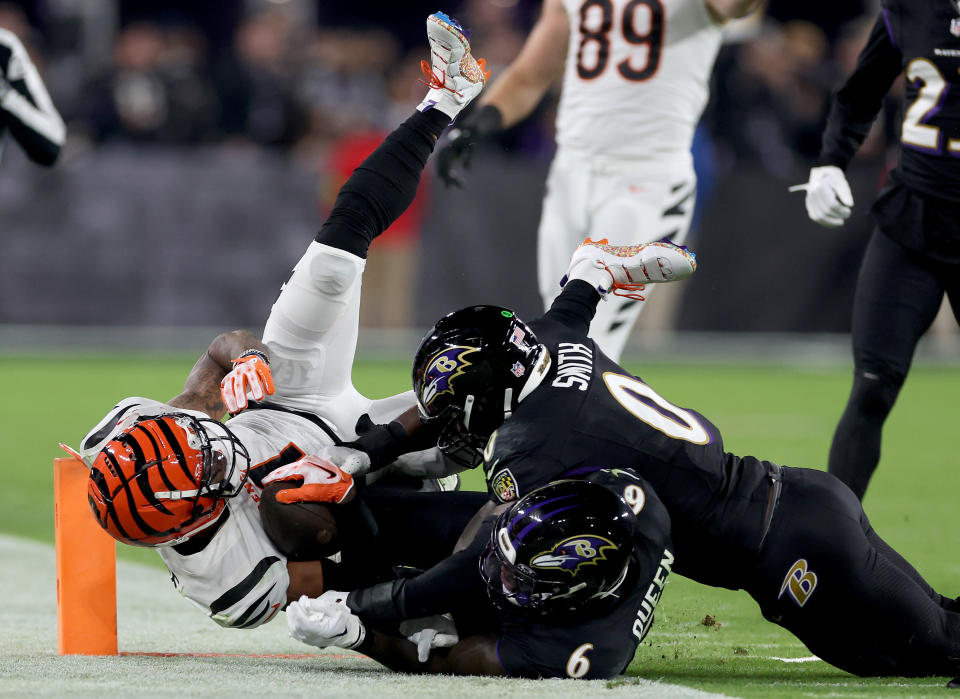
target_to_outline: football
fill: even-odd
[[[262,523],[265,531],[278,550],[289,559],[294,561],[315,560],[331,555],[339,549],[336,543],[337,525],[331,509],[327,504],[313,502],[283,503],[277,501],[276,493],[286,488],[296,487],[295,483],[279,482],[265,486],[261,492],[260,510]]]

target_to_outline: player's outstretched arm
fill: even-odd
[[[491,635],[473,636],[456,642],[445,648],[433,647],[429,636],[420,648],[411,640],[369,629],[344,603],[344,592],[328,591],[318,598],[301,597],[287,606],[287,622],[291,637],[318,648],[335,647],[354,650],[369,656],[392,670],[410,673],[501,676],[505,674],[496,652],[497,637]]]
[[[0,126],[6,126],[30,158],[41,165],[52,165],[56,160],[65,141],[66,129],[62,118],[53,103],[42,80],[19,39],[11,31],[0,29],[0,58],[6,56],[6,60],[0,65]]]
[[[552,84],[556,82],[563,73],[570,32],[570,22],[561,0],[545,0],[540,17],[534,26],[518,56],[503,73],[487,89],[478,106],[493,105],[501,114],[503,128],[509,128],[530,114],[538,104]]]

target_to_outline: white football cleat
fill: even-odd
[[[639,245],[618,246],[609,244],[606,238],[595,242],[588,237],[572,255],[567,273],[561,281],[561,287],[574,278],[589,282],[603,296],[609,293],[641,301],[646,300],[640,293],[648,283],[661,283],[682,280],[692,275],[697,266],[695,255],[682,246],[660,241]]]
[[[417,108],[421,112],[431,109],[436,109],[453,118],[480,93],[489,74],[484,59],[474,59],[470,52],[470,44],[459,23],[444,13],[438,12],[427,17],[427,33],[431,51],[431,62],[422,61],[420,65],[430,89],[425,98]]]

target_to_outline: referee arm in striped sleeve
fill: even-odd
[[[0,135],[7,129],[32,160],[42,165],[50,166],[54,164],[65,141],[66,129],[62,118],[55,107],[43,82],[20,40],[10,31],[0,28]]]

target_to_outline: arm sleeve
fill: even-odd
[[[895,45],[887,14],[885,10],[879,16],[859,57],[855,70],[834,95],[822,141],[821,152],[817,162],[821,165],[833,165],[845,170],[866,137],[893,82],[902,70],[902,54]]]
[[[2,71],[0,83],[0,125],[6,126],[31,159],[42,165],[51,165],[56,161],[66,136],[65,126],[31,60],[17,37],[8,31],[0,29],[0,67]]]
[[[385,230],[404,212],[414,199],[422,172],[439,136],[449,123],[449,117],[435,109],[424,112],[416,112],[389,135],[380,146],[357,167],[340,191],[332,211],[316,237],[317,242],[344,250],[366,259],[367,250],[373,239]]]
[[[485,595],[483,584],[478,571],[478,561],[489,539],[493,523],[492,519],[483,523],[470,546],[450,556],[426,571],[415,577],[384,583],[348,593],[347,606],[365,621],[377,625],[395,624],[405,619],[418,618],[451,612],[466,601]]]
[[[555,299],[550,308],[543,316],[542,320],[556,322],[568,328],[584,335],[588,334],[590,324],[596,312],[597,306],[601,298],[600,293],[588,283],[582,280],[576,279],[567,283],[559,296]]]

